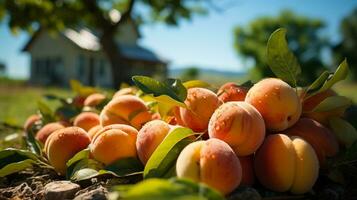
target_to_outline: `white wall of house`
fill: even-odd
[[[68,85],[70,79],[78,79],[84,84],[89,84],[88,75],[89,77],[89,64],[91,59],[93,59],[94,75],[94,84],[98,86],[110,86],[111,82],[111,70],[109,64],[102,53],[89,51],[81,49],[62,35],[51,35],[46,32],[42,32],[36,39],[29,50],[31,57],[31,61],[30,82],[37,84],[50,84],[53,80],[59,81],[59,85],[63,84]],[[58,77],[54,79],[53,76]]]

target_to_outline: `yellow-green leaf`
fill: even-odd
[[[348,122],[340,118],[334,117],[329,119],[329,125],[335,134],[337,138],[339,141],[340,142],[348,147],[350,147],[353,143],[357,141],[357,132],[355,128]]]

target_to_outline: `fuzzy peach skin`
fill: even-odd
[[[217,138],[222,140],[229,144],[238,156],[246,156],[254,153],[259,147],[263,142],[265,135],[265,128],[264,121],[262,117],[258,111],[251,105],[245,102],[240,102],[228,102],[221,105],[214,113],[209,121],[208,132],[210,138]]]
[[[204,88],[191,88],[186,92],[188,92],[187,97],[185,101],[187,108],[180,107],[180,116],[184,124],[191,129],[196,132],[202,132],[206,131],[208,127],[208,123],[211,116],[215,110],[221,103],[216,94],[209,90]]]
[[[98,105],[103,102],[106,98],[106,96],[100,93],[96,93],[89,95],[84,101],[84,106],[94,107]]]
[[[261,147],[255,155],[255,160],[254,165],[257,178],[263,186],[274,191],[281,192],[289,191],[295,194],[302,194],[308,192],[313,186],[317,179],[319,171],[319,163],[315,152],[310,144],[301,138],[294,136],[290,138],[283,134],[274,134],[268,136]]]
[[[228,194],[238,187],[242,178],[242,170],[240,162],[238,158],[228,144],[218,139],[213,138],[205,141],[197,141],[190,144],[184,148],[177,159],[176,168],[177,176],[181,178],[188,178],[198,182],[202,182],[216,189],[224,194]]]
[[[137,91],[136,89],[132,87],[127,87],[129,88],[123,88],[119,90],[114,94],[112,98],[114,99],[114,98],[124,95],[135,95]]]
[[[107,165],[108,165],[120,159],[128,157],[137,157],[135,142],[136,142],[137,134],[138,133],[136,129],[130,126],[122,124],[115,124],[117,125],[112,125],[104,127],[95,134],[90,145],[90,151],[92,156],[97,160]]]
[[[281,80],[276,78],[267,78],[260,81],[253,86],[248,92],[245,101],[250,104],[254,106],[261,114],[264,120],[267,129],[273,131],[281,131],[286,129],[290,127],[297,122],[301,114],[302,108],[301,102],[294,88],[290,87],[288,84]]]
[[[169,132],[171,128],[171,126],[165,122],[160,120],[154,120],[147,123],[139,130],[136,142],[136,146],[137,152],[139,158],[143,164],[146,164],[152,154],[159,145],[164,139]]]
[[[218,98],[223,102],[236,101],[244,101],[248,90],[247,88],[240,86],[233,82],[228,82],[226,83],[220,87],[217,93]]]
[[[76,116],[73,123],[75,127],[76,126],[83,128],[85,131],[89,131],[92,127],[99,125],[100,123],[99,115],[95,113],[91,112],[83,112]]]
[[[254,184],[255,180],[254,163],[254,156],[252,155],[248,156],[242,156],[238,157],[240,161],[242,169],[242,176],[241,185],[246,186],[251,186]]]
[[[34,124],[39,121],[41,121],[41,116],[37,114],[32,114],[34,115],[29,116],[26,120],[24,124],[24,127],[23,127],[25,131],[29,131]]]
[[[111,100],[103,109],[100,115],[100,125],[105,126],[112,124],[127,124],[139,129],[143,126],[142,125],[151,120],[151,115],[149,112],[148,108],[143,101],[139,98],[135,96],[131,95],[121,95]]]
[[[308,142],[314,149],[316,153],[319,160],[320,166],[325,165],[326,157],[330,157],[335,156],[338,152],[339,148],[337,139],[333,133],[328,129],[318,122],[312,119],[306,118],[301,118],[295,125],[288,129],[283,132],[285,134],[289,136],[298,136],[302,138]]]
[[[62,124],[58,122],[51,122],[53,123],[49,123],[42,127],[36,134],[35,138],[42,143],[45,144],[46,141],[51,134],[57,130],[65,128],[66,127]]]
[[[66,162],[74,156],[75,154],[84,149],[90,144],[90,139],[87,134],[82,128],[76,127],[68,127],[66,128],[60,129],[51,134],[45,144],[45,148],[44,149],[50,164],[54,167],[55,171],[64,176],[66,172]]]
[[[87,133],[90,138],[93,139],[95,135],[102,127],[101,125],[97,125],[97,126],[92,127]]]

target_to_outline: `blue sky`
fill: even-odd
[[[238,71],[246,70],[245,65],[237,55],[233,47],[233,30],[235,26],[248,24],[252,20],[260,16],[274,15],[278,15],[281,10],[285,9],[289,9],[299,14],[319,18],[326,21],[327,27],[322,34],[330,37],[334,41],[338,41],[339,30],[338,29],[340,20],[351,12],[357,5],[357,0],[231,0],[236,1],[233,6],[222,12],[211,11],[208,16],[196,16],[190,22],[185,21],[181,22],[179,27],[169,27],[161,24],[151,25],[146,25],[141,28],[142,37],[140,44],[150,48],[171,61],[170,67],[175,68],[185,67],[193,65],[203,67],[223,70]],[[0,60],[6,63],[9,69],[9,75],[15,77],[24,77],[28,76],[28,69],[29,61],[28,56],[20,51],[28,39],[27,33],[21,33],[15,36],[11,34],[5,23],[0,24]]]

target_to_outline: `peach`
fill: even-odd
[[[339,147],[337,139],[331,131],[318,122],[308,118],[301,118],[295,125],[288,129],[283,132],[289,136],[298,136],[302,138],[308,142],[314,149],[319,160],[321,166],[325,164],[326,157],[330,157],[335,156],[338,152]]]
[[[170,125],[163,121],[159,120],[154,120],[147,123],[139,130],[136,142],[136,146],[137,152],[139,158],[143,164],[146,164],[152,154],[159,145],[164,139],[169,132],[171,128]]]
[[[267,78],[260,81],[253,86],[248,92],[245,101],[249,103],[255,107],[261,114],[264,120],[267,129],[273,131],[281,131],[286,129],[290,127],[297,122],[301,114],[302,108],[301,102],[295,90],[282,80],[275,78]]]
[[[45,144],[45,143],[48,138],[54,131],[65,128],[66,127],[62,124],[58,122],[51,122],[53,123],[49,123],[42,127],[36,134],[35,138],[42,143]]]
[[[89,131],[92,127],[99,125],[100,123],[99,115],[95,113],[91,112],[83,112],[76,116],[76,117],[73,122],[74,126],[80,127],[84,129],[85,131]]]
[[[44,149],[50,164],[54,167],[55,171],[64,176],[66,172],[66,164],[68,160],[72,158],[75,154],[84,149],[90,144],[90,139],[87,134],[82,128],[76,127],[69,127],[57,130],[51,134],[45,144],[45,148]]]
[[[123,88],[119,90],[114,94],[112,98],[114,99],[120,96],[125,95],[135,95],[137,91],[136,89],[132,87],[127,87],[129,88]]]
[[[222,140],[229,144],[238,156],[246,156],[254,153],[259,147],[263,142],[265,135],[265,128],[264,121],[262,117],[258,111],[251,105],[245,102],[240,102],[228,102],[221,105],[214,113],[209,121],[208,132],[210,138],[217,138]]]
[[[102,127],[101,125],[97,125],[93,127],[87,132],[87,133],[90,138],[93,139],[96,134]]]
[[[319,170],[319,163],[315,152],[310,144],[301,138],[295,136],[290,138],[283,134],[273,134],[268,136],[261,147],[255,155],[255,160],[254,165],[257,178],[263,186],[274,191],[281,192],[289,191],[295,194],[302,194],[308,192],[313,186],[317,179]]]
[[[208,123],[211,116],[215,110],[221,103],[216,94],[209,90],[204,88],[189,88],[188,91],[187,97],[185,101],[187,108],[180,107],[180,116],[184,124],[191,129],[196,132],[202,132],[206,131],[208,127]]]
[[[337,96],[337,95],[333,90],[329,89],[325,91],[312,96],[303,101],[303,116],[314,119],[315,120],[325,125],[329,124],[328,123],[328,119],[332,117],[342,117],[344,114],[344,109],[337,109],[326,112],[311,112],[312,110],[328,97]]]
[[[202,182],[216,189],[224,194],[228,194],[238,187],[242,178],[242,170],[240,162],[238,158],[228,144],[218,139],[211,138],[205,141],[198,141],[191,143],[184,148],[177,159],[176,166],[176,173],[179,178],[187,178],[198,182]]]
[[[220,87],[217,93],[218,98],[223,102],[236,101],[244,101],[248,90],[247,88],[240,86],[233,82],[230,82],[226,83]]]
[[[84,101],[84,106],[94,107],[98,105],[103,102],[106,98],[106,96],[100,93],[96,93],[89,95]]]
[[[137,130],[130,126],[122,124],[117,124],[113,125],[110,125],[101,129],[95,134],[90,145],[90,150],[91,154],[96,160],[108,165],[120,159],[130,157],[136,157],[137,153],[136,152],[136,148],[135,144],[137,136]]]
[[[241,185],[247,186],[251,186],[254,184],[255,180],[254,163],[253,155],[249,155],[251,156],[244,156],[238,157],[240,161],[242,169],[242,176]]]
[[[34,115],[29,116],[26,120],[24,124],[24,127],[23,127],[25,131],[29,131],[35,123],[39,122],[40,120],[41,122],[41,116],[37,114],[32,114]]]
[[[125,124],[130,125],[138,129],[140,129],[142,125],[151,120],[151,115],[149,111],[147,106],[145,105],[144,101],[137,97],[132,95],[121,95],[111,100],[103,109],[100,115],[100,125],[105,126],[112,124]]]

